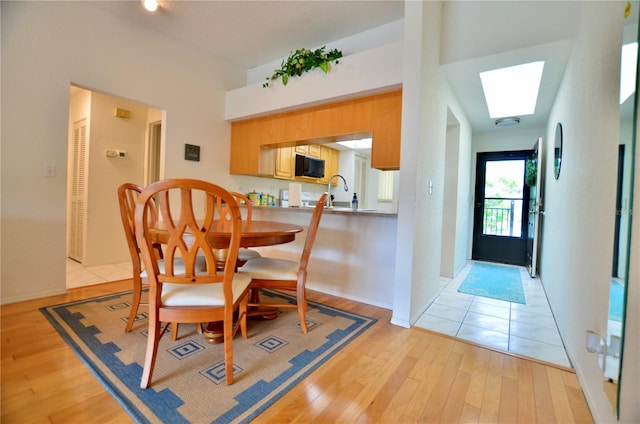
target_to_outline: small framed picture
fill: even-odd
[[[200,159],[200,146],[197,145],[185,144],[185,160],[195,161],[199,161]]]

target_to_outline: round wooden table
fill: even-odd
[[[242,226],[241,239],[240,243],[241,247],[254,247],[267,246],[287,243],[295,240],[295,235],[304,229],[298,225],[273,221],[243,221]],[[226,248],[229,244],[231,225],[230,221],[218,221],[207,235],[207,238],[212,248]],[[155,229],[150,230],[154,242],[163,243],[168,239],[168,234],[162,222],[158,222]]]

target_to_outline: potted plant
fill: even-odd
[[[338,64],[339,60],[342,56],[342,51],[335,49],[325,53],[325,46],[313,51],[308,49],[299,49],[289,55],[290,56],[282,61],[280,69],[276,69],[271,77],[267,77],[267,82],[263,83],[263,87],[268,87],[276,80],[281,77],[283,85],[287,85],[290,76],[300,76],[304,73],[316,68],[320,68],[326,73],[329,71],[331,63]]]

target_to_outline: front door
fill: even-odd
[[[527,261],[527,233],[529,194],[529,187],[525,184],[526,168],[526,163],[533,151],[520,151],[479,153],[477,161],[472,258],[476,260],[481,260],[505,263],[524,266]]]

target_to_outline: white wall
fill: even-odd
[[[446,142],[444,196],[444,204],[442,241],[441,276],[452,278],[462,269],[469,259],[468,252],[469,234],[472,229],[472,223],[468,218],[470,213],[473,209],[473,201],[471,179],[472,172],[471,163],[472,137],[471,127],[461,106],[451,91],[447,89],[448,116]]]
[[[290,79],[285,87],[280,80],[274,81],[267,89],[259,82],[226,92],[225,111],[225,120],[236,120],[323,103],[390,90],[402,86],[402,76],[396,65],[402,61],[402,41],[396,41],[364,51],[342,57],[338,64],[332,65],[329,73],[325,73],[319,69],[315,69],[298,77]]]
[[[376,48],[385,44],[400,42],[403,40],[404,21],[401,19],[343,39],[331,43],[327,43],[325,51],[329,51],[335,48],[342,51],[344,57],[357,53]],[[266,81],[266,78],[271,76],[274,70],[281,67],[282,58],[247,70],[247,84],[262,83]],[[307,46],[311,49],[315,49],[323,46]]]
[[[189,46],[106,13],[86,2],[1,2],[2,93],[2,167],[2,304],[64,292],[65,284],[67,156],[69,89],[70,83],[132,100],[165,110],[165,157],[170,158],[164,169],[164,177],[198,177],[231,187],[233,181],[229,175],[229,125],[223,120],[225,91],[244,84],[244,70],[224,64]],[[201,162],[188,162],[183,160],[185,143],[201,145]],[[44,178],[44,164],[56,164],[57,178]]]
[[[545,211],[541,250],[540,275],[568,354],[576,370],[596,422],[615,422],[612,409],[603,391],[603,374],[598,364],[598,355],[587,352],[585,345],[586,329],[592,329],[606,335],[608,300],[611,270],[614,215],[619,123],[618,95],[623,16],[621,3],[593,2],[580,2],[579,29],[563,80],[559,88],[546,131],[547,164],[553,164],[553,144],[556,122],[562,122],[564,135],[562,163],[559,179],[554,179],[552,166],[546,166]],[[623,361],[638,362],[638,349]]]
[[[443,92],[446,86],[440,67],[440,28],[442,9],[440,2],[406,2],[405,7],[405,35],[403,71],[403,102],[401,164],[398,221],[394,302],[392,323],[407,327],[416,321],[439,290],[441,252],[445,151],[447,110]],[[433,193],[429,194],[429,182],[433,182]]]

